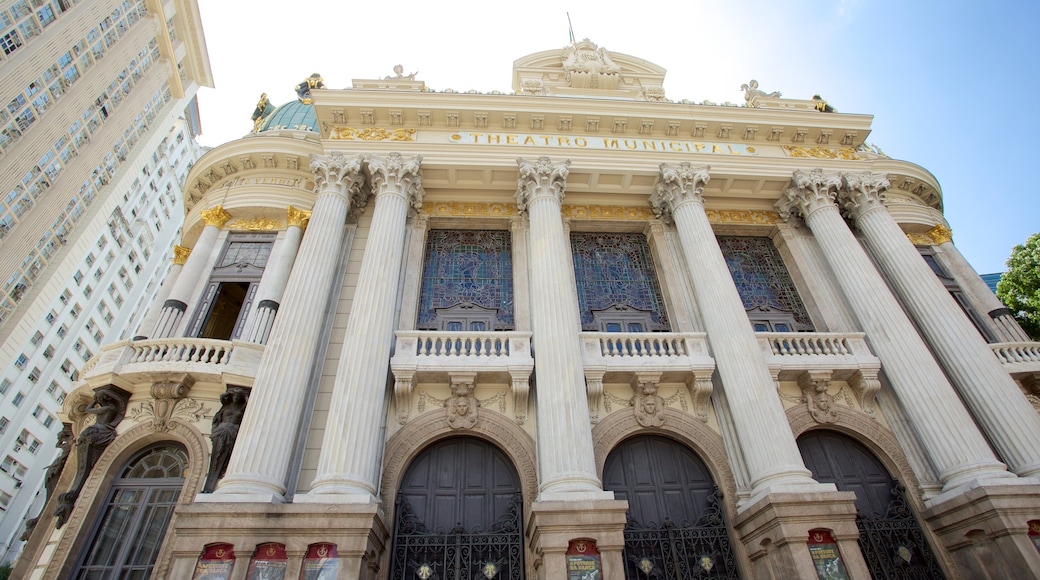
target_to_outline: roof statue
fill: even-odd
[[[606,49],[598,46],[586,38],[563,49],[563,67],[566,72],[566,77],[570,82],[570,86],[574,88],[585,88],[616,89],[618,85],[618,78],[621,68],[612,61]]]
[[[398,64],[393,67],[394,76],[389,76],[384,77],[384,80],[405,80],[414,81],[416,75],[418,71],[411,73],[408,75],[403,75],[403,66],[400,64]]]
[[[748,83],[741,85],[741,90],[745,91],[745,99],[749,107],[758,107],[760,106],[757,101],[761,98],[780,98],[782,94],[778,91],[776,91],[769,93],[759,89],[759,84],[757,80],[753,79]]]
[[[267,93],[262,93],[262,94],[250,119],[254,122],[253,133],[259,133],[265,120],[274,112],[275,108],[268,98]]]
[[[311,89],[321,89],[325,88],[322,77],[318,73],[314,73],[300,83],[295,87],[299,100],[305,104],[312,104],[311,95]]]

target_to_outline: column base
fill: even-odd
[[[1040,578],[1040,553],[1028,535],[1028,520],[1040,520],[1040,487],[1035,482],[1018,480],[1019,484],[993,485],[989,482],[952,497],[945,493],[929,501],[929,506],[922,515],[933,530],[963,576],[967,578]]]
[[[567,566],[566,552],[571,540],[584,538],[594,540],[600,553],[603,580],[625,580],[622,554],[628,502],[621,500],[588,499],[571,501],[536,501],[531,504],[526,530],[530,550],[534,561],[528,563],[528,569],[537,580],[550,580],[569,577]]]
[[[194,502],[199,503],[245,503],[278,504],[285,503],[285,498],[278,494],[257,492],[255,493],[221,493],[223,494],[210,493],[204,494],[202,493],[195,495]]]
[[[856,525],[855,493],[851,492],[817,492],[800,493],[775,493],[764,496],[743,508],[736,518],[733,527],[749,556],[751,569],[748,578],[817,578],[817,573],[808,547],[809,531],[820,528],[827,529],[836,541],[849,578],[871,578],[858,545],[859,531]]]
[[[384,523],[384,515],[378,506],[325,506],[286,504],[274,506],[231,503],[206,503],[179,507],[172,532],[168,535],[164,553],[160,555],[153,576],[167,578],[191,578],[199,555],[207,544],[219,542],[232,544],[238,561],[234,571],[245,570],[257,544],[271,542],[284,543],[288,555],[287,578],[295,578],[310,544],[324,542],[336,544],[340,560],[339,578],[356,578],[364,580],[374,580],[378,577],[384,551],[388,546],[390,535]]]
[[[293,499],[293,503],[312,504],[337,504],[341,505],[345,504],[358,505],[377,505],[380,503],[378,499],[370,493],[311,493],[296,495]]]

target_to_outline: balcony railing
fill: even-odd
[[[875,374],[880,367],[880,362],[870,350],[862,333],[761,333],[755,333],[768,365],[773,372],[779,372],[782,378],[790,378],[805,371],[834,371],[837,378],[845,378],[860,370]]]
[[[990,346],[995,355],[1009,373],[1015,376],[1040,372],[1040,342],[1011,342],[1007,343],[995,343]]]
[[[138,341],[124,341],[105,346],[97,356],[87,363],[80,375],[86,380],[102,380],[111,375],[117,375],[131,382],[151,382],[157,374],[193,374],[197,381],[224,382],[226,376],[235,376],[234,384],[250,383],[256,372],[264,346],[246,342],[196,338],[176,337]]]
[[[714,367],[714,361],[708,354],[705,333],[626,333],[582,332],[583,360],[586,369],[602,369],[607,372],[620,371],[635,371],[658,372],[704,370],[710,372]]]
[[[391,368],[395,370],[409,370],[421,373],[428,371],[436,372],[449,371],[501,372],[517,366],[532,368],[531,332],[460,332],[415,330],[417,331],[396,331],[395,353],[391,359]]]

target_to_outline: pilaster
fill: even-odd
[[[283,237],[276,240],[264,271],[256,297],[257,306],[251,314],[248,326],[247,341],[264,345],[269,337],[293,264],[298,252],[306,224],[312,212],[300,210],[292,206],[287,206],[287,228]]]

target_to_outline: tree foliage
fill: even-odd
[[[1029,237],[1024,244],[1015,246],[1006,263],[1008,269],[1002,276],[997,286],[997,296],[1014,315],[1025,331],[1036,340],[1040,340],[1040,232]]]

